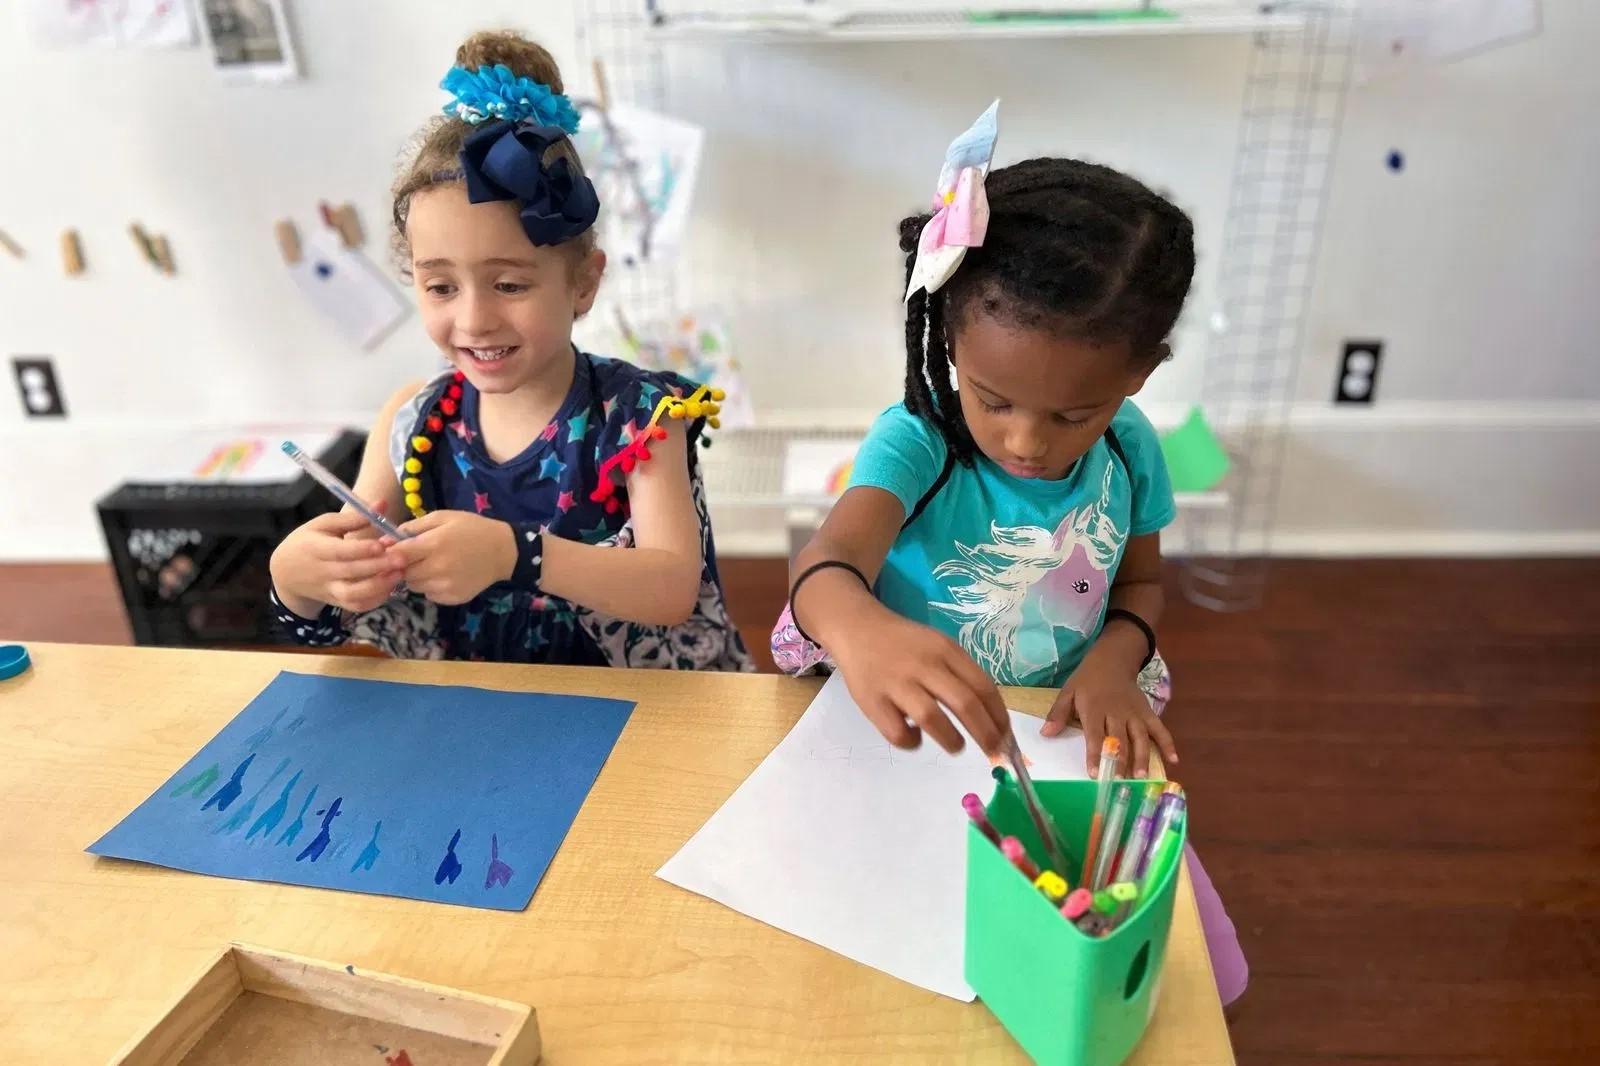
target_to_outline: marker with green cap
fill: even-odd
[[[1167,871],[1172,867],[1181,851],[1183,832],[1186,816],[1181,807],[1154,849],[1143,880],[1139,887],[1139,894],[1146,897],[1159,884]]]

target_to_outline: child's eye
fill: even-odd
[[[1075,428],[1087,425],[1090,420],[1088,418],[1076,419],[1070,417],[1063,414],[1057,414],[1053,416],[1056,422],[1060,424]]]
[[[425,285],[425,291],[434,297],[443,298],[453,294],[455,290],[455,286],[445,283],[438,282]]]
[[[1003,412],[1010,409],[1011,405],[1007,403],[991,403],[979,395],[978,399],[981,406],[984,410],[993,413]]]
[[[496,284],[496,290],[506,295],[516,295],[527,291],[531,287],[521,283],[502,282]]]

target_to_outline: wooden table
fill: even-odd
[[[222,944],[234,939],[524,1002],[536,1007],[548,1063],[688,1061],[1024,1061],[1020,1051],[981,1004],[958,1003],[911,986],[654,878],[653,873],[717,809],[802,714],[818,685],[781,677],[385,661],[315,656],[31,644],[33,671],[0,685],[0,960],[0,1046],[6,1063],[102,1063],[157,1016]],[[214,878],[92,857],[82,850],[158,787],[282,669],[351,677],[611,696],[639,704],[527,911],[508,913],[301,887]],[[1158,1012],[1132,1063],[1219,1066],[1234,1062],[1187,879],[1181,884]],[[1043,712],[1048,694],[1020,689],[1007,695],[1015,708]]]

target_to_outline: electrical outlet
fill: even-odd
[[[51,359],[45,357],[13,357],[12,362],[16,381],[25,414],[30,418],[67,416],[64,401]]]
[[[1374,403],[1378,373],[1383,349],[1383,342],[1378,340],[1352,340],[1345,342],[1334,395],[1334,403],[1339,404],[1360,404],[1369,405]]]

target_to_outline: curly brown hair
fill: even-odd
[[[433,186],[460,182],[457,159],[467,137],[478,127],[458,117],[441,114],[430,119],[408,144],[403,156],[405,160],[392,187],[393,207],[392,247],[401,273],[410,278],[410,253],[406,227],[412,198],[416,193]],[[511,30],[493,30],[474,33],[457,47],[454,64],[473,70],[503,64],[516,75],[542,83],[558,94],[565,91],[559,66],[546,48]],[[582,176],[583,168],[576,149],[566,140],[550,147],[546,162],[565,157],[576,176]],[[563,246],[572,253],[574,262],[579,261],[596,247],[592,228]]]

